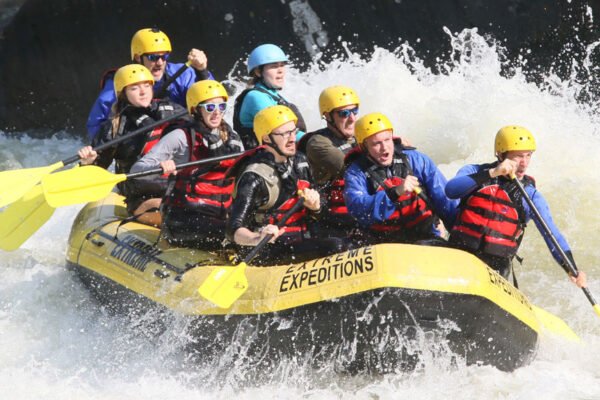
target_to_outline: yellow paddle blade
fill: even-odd
[[[597,304],[596,303],[593,307],[597,314],[600,316],[600,306]]]
[[[97,166],[83,166],[60,172],[53,174],[47,175],[42,178],[42,186],[46,200],[50,206],[57,207],[100,200],[108,195],[117,183],[123,181],[127,178],[125,174],[113,174],[102,168]]]
[[[203,283],[198,290],[201,295],[213,303],[222,308],[228,308],[247,290],[248,286],[247,278],[244,273],[246,263],[243,262],[234,267],[221,267],[214,270]]]
[[[46,203],[41,185],[36,185],[20,199],[9,206],[0,214],[0,248],[7,251],[12,251],[17,249],[50,218],[55,210]]]
[[[0,182],[2,182],[2,193],[0,193],[0,208],[1,208],[19,199],[29,191],[34,186],[40,181],[42,177],[63,166],[63,162],[58,162],[50,166],[24,169],[4,171],[0,172]]]
[[[549,333],[553,336],[559,336],[571,341],[580,342],[580,338],[578,336],[563,320],[547,311],[546,311],[539,307],[533,305],[533,309],[543,329]]]

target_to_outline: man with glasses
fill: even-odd
[[[275,105],[259,111],[254,118],[254,131],[260,146],[245,153],[227,173],[236,177],[230,216],[226,228],[226,238],[235,244],[240,253],[247,253],[267,235],[272,234],[273,238],[267,251],[262,253],[254,262],[261,264],[266,264],[304,261],[328,254],[345,251],[342,241],[336,238],[316,238],[311,233],[311,221],[321,218],[323,202],[318,192],[310,187],[313,179],[304,156],[296,151],[297,117],[287,106]],[[305,198],[304,206],[285,222],[285,228],[279,229],[276,225],[278,221],[298,200],[299,191]]]
[[[456,217],[458,201],[449,199],[444,192],[447,180],[431,159],[424,154],[413,149],[404,147],[399,139],[393,137],[393,128],[386,116],[380,113],[370,113],[357,120],[355,132],[358,147],[346,157],[349,166],[344,175],[345,186],[344,193],[345,202],[349,213],[357,219],[359,223],[369,235],[366,239],[371,243],[388,242],[405,242],[412,243],[428,239],[438,241],[440,233],[435,227],[437,214],[448,228],[452,226]]]
[[[151,72],[155,82],[154,87],[154,98],[169,98],[176,103],[186,107],[186,93],[188,88],[197,81],[209,79],[214,79],[212,75],[207,69],[207,58],[203,51],[193,48],[188,54],[188,61],[192,68],[188,68],[182,63],[171,63],[167,61],[172,50],[170,40],[161,30],[146,28],[138,31],[133,37],[131,43],[131,57],[134,62],[144,65]],[[94,137],[101,123],[109,118],[112,106],[117,100],[114,93],[113,70],[106,73],[102,81],[100,94],[93,106],[86,124],[89,136]]]

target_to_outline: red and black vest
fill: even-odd
[[[343,196],[344,186],[343,172],[340,176],[336,177],[332,181],[320,186],[321,191],[324,195],[327,201],[328,209],[329,214],[335,218],[339,217],[340,222],[347,220],[347,225],[355,226],[355,219],[349,215]],[[298,149],[306,153],[306,146],[311,137],[318,135],[323,136],[330,140],[334,147],[341,151],[346,156],[354,147],[344,138],[340,138],[333,133],[328,127],[320,130],[304,135],[298,143]]]
[[[354,161],[358,164],[366,176],[370,194],[384,190],[390,199],[396,203],[396,209],[384,222],[371,225],[370,229],[378,233],[393,232],[402,234],[421,233],[426,234],[430,232],[435,219],[434,211],[429,206],[429,201],[424,190],[418,195],[414,192],[400,196],[398,196],[394,188],[402,184],[407,175],[414,175],[408,158],[402,151],[403,147],[399,139],[394,139],[395,147],[392,163],[389,167],[383,167],[374,163],[358,148],[349,153],[346,158],[347,165]]]
[[[167,122],[155,128],[151,131],[146,134],[146,140],[139,156],[138,159],[141,158],[149,152],[160,140],[163,136],[172,131],[176,129],[182,129],[186,130],[188,126],[188,123]]]
[[[186,168],[177,173],[177,182],[175,186],[175,198],[173,204],[176,207],[189,209],[210,216],[220,219],[226,219],[228,210],[232,202],[233,178],[226,177],[226,172],[235,161],[231,159],[204,166]],[[200,160],[211,156],[207,141],[197,129],[186,129],[186,135],[190,149],[190,161]]]
[[[310,173],[304,156],[298,153],[287,163],[275,163],[265,150],[263,145],[248,151],[238,158],[228,173],[228,176],[235,175],[238,182],[245,173],[252,172],[263,179],[267,188],[267,202],[254,211],[252,228],[269,224],[277,224],[287,211],[294,206],[299,199],[297,194],[299,190],[303,190],[311,187],[310,180]],[[289,218],[284,225],[285,233],[302,236],[307,229],[306,222],[306,209],[303,207]]]
[[[293,196],[277,207],[269,210],[258,210],[256,216],[257,221],[261,220],[263,224],[271,224],[276,225],[286,213],[289,210],[296,204],[299,199],[299,196]],[[303,207],[289,218],[284,225],[285,232],[302,232],[307,230],[305,221],[306,209]],[[299,179],[297,181],[297,190],[303,190],[310,187],[310,182]]]
[[[477,250],[487,254],[502,257],[512,257],[517,253],[524,231],[526,217],[522,201],[522,194],[515,183],[503,177],[493,178],[488,184],[478,188],[468,197],[461,202],[458,215],[450,236],[450,242],[470,250]],[[535,185],[534,179],[526,175],[522,181],[523,186]]]

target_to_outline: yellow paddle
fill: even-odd
[[[222,308],[228,308],[247,290],[248,286],[247,279],[244,273],[246,267],[271,239],[274,235],[270,234],[265,236],[237,266],[220,267],[212,271],[211,273],[198,289],[198,293],[214,304]],[[305,198],[301,197],[294,205],[280,220],[277,225],[281,229],[287,220],[303,206]]]
[[[43,184],[35,186],[19,200],[6,208],[0,215],[0,248],[9,251],[15,250],[47,221],[53,213],[55,207],[89,201],[93,198],[98,199],[99,193],[108,194],[115,183],[134,175],[139,177],[141,174],[162,173],[162,168],[137,174],[125,175],[114,175],[98,167],[86,166],[48,175],[41,180],[57,175],[68,180],[71,176],[79,182],[83,180],[85,187],[81,190],[91,196],[87,198],[79,192],[73,183],[64,182],[69,185],[71,190],[66,191],[74,197],[69,200],[69,195],[59,191],[55,200],[52,205],[48,203],[44,193]],[[239,156],[241,153],[200,160],[180,165],[178,169],[190,166],[216,162]],[[103,181],[99,188],[95,188],[90,183],[96,173]],[[56,178],[48,179],[51,185],[59,185],[51,182]],[[90,182],[85,181],[89,178]]]
[[[2,182],[2,191],[0,194],[0,208],[1,208],[19,199],[41,180],[45,176],[58,169],[64,166],[78,161],[80,157],[76,155],[48,166],[16,170],[0,171],[0,182]],[[126,135],[118,137],[97,147],[93,150],[100,151],[115,146],[120,143],[133,137],[143,133],[165,123],[181,117],[187,114],[186,109],[162,120],[153,123],[136,130]]]
[[[559,244],[530,197],[521,183],[514,174],[511,174],[511,179],[517,184],[518,188],[523,195],[530,208],[533,212],[541,226],[549,237],[552,243],[559,253],[563,261],[564,265],[566,265],[569,271],[570,275],[576,278],[578,276],[578,272]],[[582,290],[593,307],[598,316],[600,316],[600,307],[587,287],[581,287]]]
[[[539,307],[532,305],[535,314],[542,327],[544,332],[548,332],[553,336],[559,336],[571,341],[580,342],[580,338],[578,336],[563,320],[547,311],[546,311]]]
[[[130,178],[136,178],[163,173],[162,167],[142,172],[126,174],[114,174],[102,168],[95,166],[84,166],[44,176],[42,179],[42,186],[46,200],[50,206],[57,207],[100,200],[110,193],[116,184]],[[181,164],[176,166],[177,170],[189,167],[218,162],[228,159],[235,158],[243,153],[236,153],[227,155],[204,159]]]
[[[46,203],[41,185],[35,185],[32,189],[17,201],[9,205],[0,215],[0,249],[11,251],[15,250],[33,234],[42,225],[50,218],[55,210]]]

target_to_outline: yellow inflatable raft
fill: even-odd
[[[276,360],[286,357],[305,357],[317,363],[334,358],[337,367],[344,370],[379,373],[414,367],[423,351],[422,344],[445,344],[439,350],[459,357],[469,364],[490,364],[508,372],[530,362],[537,350],[540,327],[534,308],[522,293],[475,257],[467,253],[447,248],[396,244],[383,244],[362,248],[300,264],[246,268],[249,288],[229,309],[219,308],[198,294],[197,289],[216,266],[231,265],[222,254],[193,249],[169,247],[164,240],[157,240],[160,230],[133,222],[119,224],[127,216],[121,197],[113,193],[101,201],[88,204],[76,217],[69,240],[67,263],[103,302],[123,304],[124,295],[198,319],[199,345],[213,356],[229,344],[243,342],[262,360]]]

